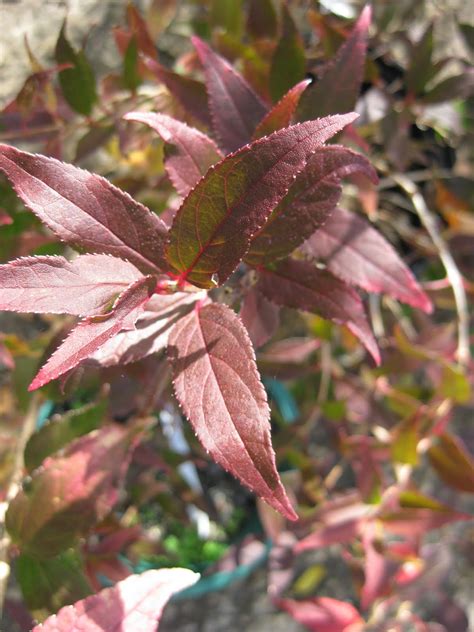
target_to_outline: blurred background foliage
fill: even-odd
[[[24,447],[26,470],[35,480],[36,469],[48,455],[63,455],[69,443],[115,420],[126,427],[145,422],[144,437],[133,454],[124,489],[113,511],[79,534],[65,521],[64,529],[74,531],[73,544],[52,557],[13,549],[15,575],[5,600],[5,618],[12,630],[28,630],[28,616],[42,619],[53,611],[133,572],[161,566],[186,566],[204,573],[203,580],[167,610],[161,629],[208,630],[290,628],[291,620],[275,604],[299,619],[297,605],[324,596],[352,603],[368,630],[419,630],[461,632],[469,627],[469,567],[473,560],[472,529],[465,521],[473,506],[474,479],[469,307],[474,291],[473,72],[474,18],[466,3],[450,1],[375,1],[362,85],[352,85],[350,52],[337,56],[361,10],[361,2],[292,0],[155,0],[133,4],[88,2],[48,3],[23,2],[1,7],[8,27],[2,29],[0,141],[63,159],[102,174],[159,214],[180,204],[163,168],[163,144],[151,131],[122,120],[123,113],[137,108],[162,111],[207,131],[208,117],[203,79],[189,36],[197,34],[233,63],[265,101],[274,102],[305,76],[313,77],[313,91],[324,76],[325,99],[301,101],[300,116],[312,118],[356,107],[360,120],[343,142],[365,153],[380,172],[379,186],[351,180],[344,188],[344,204],[373,222],[401,254],[435,304],[431,316],[379,295],[368,296],[368,310],[384,358],[381,367],[375,369],[351,334],[317,317],[282,310],[279,330],[256,356],[272,405],[273,439],[283,480],[297,502],[301,521],[290,527],[206,457],[170,396],[162,356],[153,356],[121,368],[79,370],[63,385],[50,384],[37,395],[27,394],[27,386],[41,362],[72,324],[59,317],[0,315],[0,486],[5,499],[15,472],[15,454]],[[70,254],[20,203],[5,179],[0,179],[0,257],[2,261],[30,254]],[[334,93],[345,96],[348,108],[332,110]],[[35,430],[24,446],[25,418]],[[457,276],[446,269],[446,251]]]

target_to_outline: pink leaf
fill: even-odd
[[[42,624],[35,627],[31,632],[155,632],[164,607],[172,595],[194,584],[199,578],[199,574],[185,568],[167,568],[158,570],[150,570],[138,575],[133,575],[118,583],[113,588],[107,588],[72,605],[62,608],[57,614],[50,617]]]
[[[339,112],[345,112],[353,110],[359,94],[363,79],[367,45],[368,30],[370,26],[372,11],[370,6],[366,6],[363,10],[352,31],[348,38],[338,51],[334,59],[329,62],[325,68],[321,77],[303,95],[300,102],[298,120],[306,120]]]
[[[261,228],[275,207],[285,196],[296,175],[304,169],[317,148],[355,118],[356,114],[349,114],[309,122],[289,127],[254,142],[210,168],[206,175],[189,194],[176,214],[170,233],[170,242],[167,255],[169,262],[180,275],[180,280],[187,280],[200,287],[209,288],[215,285],[216,279],[222,284],[234,270],[248,249],[251,237]]]
[[[327,597],[318,597],[310,599],[299,601],[288,599],[281,599],[275,600],[276,605],[287,612],[297,621],[313,632],[349,632],[349,629],[354,632],[358,630],[362,631],[363,620],[358,612],[352,604]]]
[[[253,135],[254,140],[270,134],[275,131],[289,126],[292,121],[293,115],[298,105],[301,96],[312,80],[305,79],[297,84],[286,93],[272,108],[258,125]]]
[[[158,113],[130,112],[123,117],[127,120],[142,122],[156,131],[167,145],[171,145],[171,150],[165,150],[165,167],[172,183],[179,194],[185,197],[207,171],[209,167],[222,159],[223,155],[212,140],[200,131],[166,115]]]
[[[365,524],[370,513],[370,506],[362,503],[358,493],[352,494],[342,495],[326,502],[318,511],[316,515],[316,526],[315,530],[296,544],[294,549],[296,553],[340,543],[350,542],[358,535]]]
[[[179,321],[170,334],[168,351],[173,369],[175,390],[178,400],[202,444],[216,462],[230,472],[277,510],[291,520],[298,519],[287,497],[276,470],[275,457],[271,444],[268,403],[256,366],[254,352],[246,330],[235,313],[222,304],[212,304],[201,308],[196,307],[193,312]]]
[[[373,182],[377,182],[376,172],[364,156],[339,145],[332,145],[319,148],[292,185],[288,193],[274,210],[267,222],[252,238],[252,243],[246,258],[249,263],[256,265],[287,256],[322,226],[339,200],[341,193],[341,178],[360,172]]]
[[[132,283],[143,276],[132,264],[120,259],[106,255],[82,255],[71,261],[59,256],[42,256],[21,258],[0,266],[0,309],[12,311],[42,313],[64,313],[85,316],[95,315],[105,311],[117,296]]]
[[[427,312],[432,310],[431,301],[422,290],[411,272],[403,262],[393,248],[378,231],[371,227],[369,223],[355,214],[340,208],[335,208],[326,223],[308,239],[303,248],[305,253],[315,258],[324,260],[327,266],[335,275],[349,283],[357,285],[370,292],[382,292]]]
[[[111,254],[131,261],[141,269],[155,272],[165,267],[163,248],[167,230],[162,221],[145,207],[132,199],[129,195],[99,176],[65,163],[44,156],[31,154],[6,145],[0,145],[0,167],[12,184],[18,196],[62,241],[91,251]]]
[[[154,295],[147,304],[145,312],[138,319],[135,324],[135,329],[120,332],[108,340],[87,359],[96,362],[104,367],[135,362],[151,354],[156,353],[166,348],[170,331],[174,324],[192,309],[193,304],[198,300],[204,301],[207,296],[204,292],[197,293],[177,293],[170,295]]]
[[[77,325],[40,370],[29,387],[30,391],[34,390],[74,368],[83,360],[87,358],[109,339],[123,329],[133,329],[137,319],[155,288],[155,279],[149,276],[140,279],[126,289],[118,298],[111,312],[106,315],[88,318]]]
[[[192,40],[204,68],[206,79],[206,85],[214,130],[220,141],[223,148],[229,152],[235,151],[249,142],[257,125],[266,114],[267,108],[246,81],[226,60],[216,53],[204,42],[197,37],[193,37]]]
[[[78,536],[87,534],[96,523],[105,518],[118,500],[120,486],[127,469],[131,452],[141,428],[128,429],[116,424],[101,428],[71,442],[62,453],[46,458],[42,466],[33,472],[30,482],[17,495],[10,504],[6,516],[6,526],[13,540],[25,551],[42,558],[52,557],[74,544]]]
[[[252,288],[244,297],[239,315],[248,332],[250,338],[254,348],[258,348],[267,342],[277,330],[279,322],[279,307],[269,301],[258,291]]]
[[[277,304],[316,313],[339,324],[346,325],[352,333],[358,337],[371,354],[377,364],[380,362],[380,354],[366,317],[361,299],[353,289],[327,271],[318,269],[309,263],[289,259],[279,263],[274,270],[262,269],[257,286],[267,298]]]

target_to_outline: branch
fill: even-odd
[[[438,230],[434,216],[430,212],[418,187],[406,176],[402,174],[393,174],[392,178],[405,192],[409,197],[418,215],[420,220],[430,236],[437,250],[442,263],[445,268],[447,277],[452,288],[454,296],[458,318],[458,332],[457,359],[460,364],[467,365],[470,359],[469,336],[469,317],[468,304],[462,276],[444,240]]]
[[[15,454],[15,459],[12,472],[4,501],[0,505],[0,621],[2,617],[3,608],[10,573],[9,554],[10,538],[5,527],[5,520],[6,514],[9,504],[17,494],[20,489],[23,477],[24,463],[24,451],[28,440],[34,431],[36,423],[39,405],[39,394],[35,393],[31,398],[29,406],[25,418],[22,430],[17,442]]]

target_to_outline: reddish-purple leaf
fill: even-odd
[[[90,356],[110,338],[124,329],[133,329],[136,321],[154,290],[156,283],[154,277],[148,276],[140,279],[128,287],[117,299],[110,313],[101,316],[89,317],[77,325],[40,370],[29,387],[30,391],[41,387],[50,381],[62,375],[75,367],[82,361]]]
[[[365,157],[342,146],[334,145],[319,148],[309,162],[305,170],[301,172],[287,194],[273,212],[268,221],[252,239],[251,246],[245,260],[255,265],[285,257],[312,235],[325,221],[339,200],[341,193],[340,179],[355,173],[362,173],[375,183],[377,182],[376,172]]]
[[[267,298],[277,304],[316,313],[339,324],[346,325],[351,332],[358,337],[373,357],[376,363],[380,363],[380,354],[366,317],[362,301],[356,292],[349,286],[326,270],[320,270],[308,262],[292,260],[286,260],[278,264],[274,270],[262,269],[257,286]]]
[[[136,121],[146,124],[157,132],[169,148],[165,148],[165,167],[171,181],[179,194],[185,197],[207,171],[209,167],[222,159],[223,155],[212,140],[200,131],[166,115],[158,113],[130,112],[123,117],[127,120]]]
[[[168,90],[189,114],[209,128],[211,127],[211,120],[208,103],[207,93],[204,84],[189,77],[174,72],[163,66],[151,58],[144,58],[143,61],[145,65]]]
[[[279,322],[279,307],[269,301],[259,292],[253,288],[247,292],[243,299],[239,315],[248,332],[254,348],[258,348],[267,342],[277,330]]]
[[[12,184],[19,197],[62,241],[91,251],[111,254],[131,261],[141,269],[154,272],[166,267],[163,251],[167,230],[162,221],[145,207],[103,178],[76,167],[44,156],[27,153],[7,145],[0,145],[0,167]]]
[[[298,105],[301,95],[311,82],[311,79],[305,79],[294,86],[276,103],[259,124],[256,129],[253,135],[253,139],[257,139],[270,134],[279,129],[287,127],[291,124],[294,113]]]
[[[181,280],[186,280],[200,287],[208,288],[225,281],[234,270],[248,249],[251,238],[263,225],[275,207],[284,197],[297,174],[303,170],[316,149],[337,132],[356,118],[355,113],[312,121],[280,130],[269,136],[256,141],[210,168],[206,175],[189,194],[176,214],[170,233],[170,242],[167,254],[169,262],[179,274]]]
[[[364,622],[357,610],[352,604],[327,597],[316,597],[311,599],[299,601],[288,599],[279,599],[275,601],[276,605],[290,614],[293,618],[312,632],[349,632],[349,627],[351,632],[362,631]]]
[[[13,540],[25,551],[43,558],[52,557],[74,544],[77,537],[86,533],[109,513],[119,497],[119,487],[128,467],[129,458],[139,429],[130,430],[118,425],[110,425],[75,440],[66,447],[62,453],[47,458],[33,474],[30,482],[17,495],[10,504],[6,516],[6,526]]]
[[[0,266],[0,309],[12,311],[42,313],[63,313],[84,316],[90,316],[102,313],[110,306],[118,295],[131,284],[143,276],[133,264],[107,255],[82,255],[71,261],[59,256],[42,256],[21,258]]]
[[[50,617],[42,624],[35,627],[31,632],[155,632],[165,605],[173,594],[181,591],[195,583],[199,578],[199,574],[185,568],[168,568],[157,570],[150,570],[138,575],[133,575],[119,582],[113,587],[104,589],[97,594],[89,596],[73,605],[62,608],[57,614]]]
[[[170,334],[168,351],[173,369],[175,391],[178,400],[202,444],[215,461],[235,476],[273,507],[291,520],[298,519],[287,497],[276,470],[275,457],[271,444],[268,402],[256,366],[254,352],[246,330],[237,316],[232,310],[221,304],[212,304],[204,307],[197,306],[192,313],[180,320]]]
[[[207,295],[203,292],[197,293],[177,293],[169,295],[154,295],[147,304],[145,312],[138,319],[135,324],[135,329],[120,332],[111,338],[87,359],[104,367],[135,362],[153,353],[159,352],[167,346],[169,334],[173,325],[182,317],[189,312],[195,302],[205,300]]]
[[[366,6],[362,12],[346,42],[341,46],[336,55],[326,66],[321,77],[304,93],[300,101],[297,115],[299,120],[308,120],[338,112],[346,112],[354,109],[362,84],[366,55],[368,31],[371,20],[371,6]]]
[[[429,313],[432,308],[431,302],[423,291],[410,271],[393,248],[378,231],[362,218],[341,208],[335,208],[324,225],[315,232],[303,246],[304,252],[314,258],[323,260],[330,271],[347,282],[358,286],[370,292],[382,292]]]
[[[204,68],[208,96],[214,130],[223,149],[228,152],[232,152],[247,144],[251,139],[257,125],[266,114],[267,108],[243,77],[226,60],[216,53],[204,42],[194,36],[192,40]]]

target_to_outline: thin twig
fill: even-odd
[[[444,240],[438,230],[435,218],[429,210],[419,188],[406,176],[402,174],[393,174],[392,178],[408,195],[421,221],[431,238],[437,250],[453,291],[458,318],[458,332],[457,359],[460,364],[467,365],[470,359],[469,336],[469,317],[468,304],[462,276]]]
[[[24,464],[24,451],[27,443],[35,428],[37,418],[40,398],[37,392],[32,397],[27,411],[22,429],[15,450],[15,459],[12,472],[8,486],[5,499],[0,505],[0,621],[2,617],[4,603],[10,571],[10,566],[8,557],[8,553],[10,544],[10,538],[6,530],[5,523],[6,512],[9,504],[17,494],[20,489],[23,476]]]

